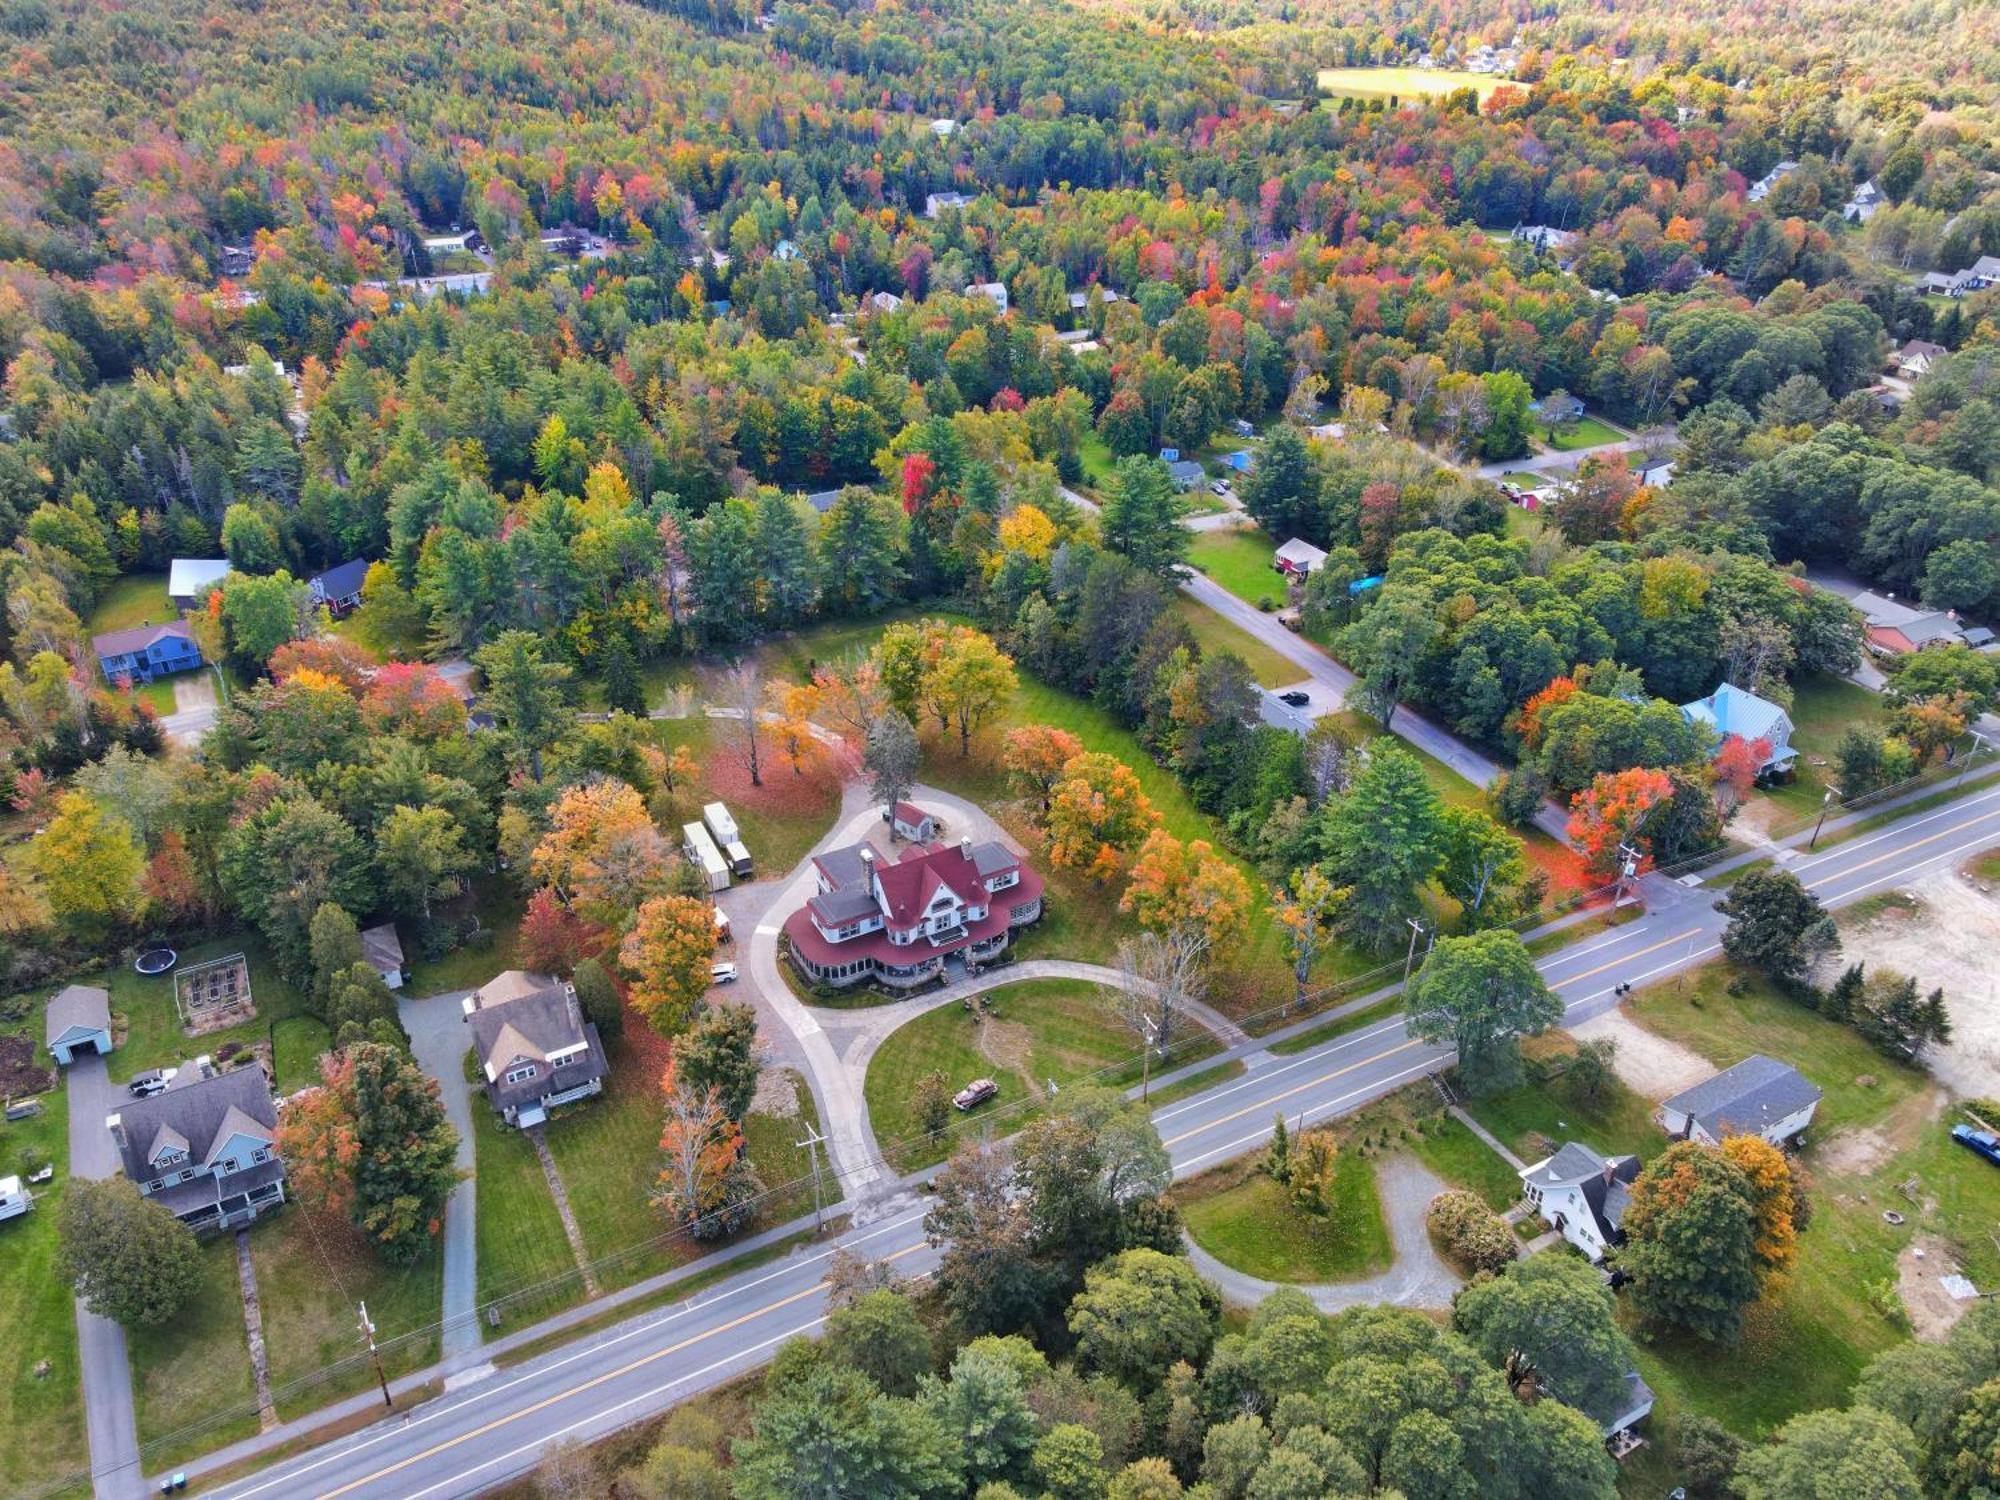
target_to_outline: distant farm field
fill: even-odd
[[[1323,95],[1364,99],[1407,99],[1440,97],[1462,88],[1474,88],[1482,100],[1509,80],[1488,75],[1455,70],[1406,67],[1351,67],[1319,70],[1317,83]]]

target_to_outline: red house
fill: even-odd
[[[843,986],[871,978],[899,988],[912,987],[942,974],[948,958],[960,955],[969,967],[996,956],[1006,948],[1012,930],[1038,920],[1042,910],[1043,880],[1000,843],[915,844],[894,861],[869,842],[833,850],[813,858],[817,892],[784,922],[784,929],[795,962],[812,982]]]

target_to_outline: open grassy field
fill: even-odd
[[[1395,66],[1326,68],[1318,71],[1319,92],[1327,96],[1402,101],[1443,96],[1466,87],[1474,89],[1482,101],[1509,80],[1457,70]]]
[[[376,1328],[384,1366],[391,1378],[434,1362],[441,1348],[436,1327],[441,1311],[442,1250],[436,1245],[412,1267],[388,1266],[344,1220],[313,1217],[294,1204],[273,1221],[256,1224],[249,1235],[267,1344],[270,1380],[282,1417],[290,1418],[374,1384],[373,1364],[357,1357],[366,1351],[357,1327],[357,1303],[365,1301]],[[286,1399],[286,1386],[345,1360],[353,1362]]]
[[[257,1431],[254,1384],[249,1358],[233,1236],[223,1235],[206,1240],[201,1247],[202,1282],[194,1301],[169,1322],[156,1328],[127,1331],[137,1429],[142,1448],[195,1423],[208,1423],[228,1412],[236,1416],[168,1444],[161,1457],[204,1449]]]
[[[23,1489],[88,1465],[72,1290],[56,1272],[58,1211],[69,1180],[67,1165],[68,1095],[59,1088],[41,1097],[42,1114],[0,1125],[0,1175],[28,1172],[23,1154],[33,1152],[56,1165],[54,1180],[33,1190],[37,1200],[30,1214],[0,1226],[0,1325],[7,1333],[0,1341],[0,1475],[6,1475],[9,1489]],[[40,1036],[40,1011],[36,1008],[29,1034]]]
[[[1800,680],[1794,687],[1794,698],[1789,714],[1795,728],[1790,741],[1799,754],[1794,780],[1764,793],[1776,804],[1780,817],[1801,818],[1818,813],[1825,789],[1834,779],[1832,761],[1839,742],[1849,727],[1883,727],[1889,717],[1880,695],[1849,680],[1817,672]]]
[[[162,573],[140,573],[121,576],[113,581],[93,606],[85,623],[85,633],[92,635],[149,624],[163,623],[179,618],[179,613],[170,602],[166,591],[167,577]]]
[[[1185,622],[1205,654],[1232,652],[1244,661],[1259,685],[1271,688],[1301,681],[1305,675],[1300,665],[1182,593],[1175,598],[1172,609]]]
[[[1592,448],[1620,441],[1622,436],[1619,431],[1599,419],[1586,416],[1575,423],[1555,428],[1552,434],[1547,428],[1539,429],[1540,435],[1551,449],[1560,452],[1575,451]]]
[[[1015,1130],[1045,1102],[1047,1081],[1063,1085],[1111,1067],[1103,1082],[1137,1082],[1140,1070],[1135,1036],[1100,998],[1095,985],[1071,980],[1035,980],[1001,987],[986,995],[993,1014],[969,1013],[958,1005],[945,1005],[901,1026],[878,1050],[867,1072],[865,1095],[878,1146],[906,1172],[946,1157],[955,1135],[993,1118],[1000,1134]],[[914,1107],[917,1082],[932,1070],[942,1071],[952,1092],[979,1077],[992,1077],[999,1089],[997,1098],[965,1116],[954,1116],[954,1129],[941,1141],[923,1141]],[[1169,1066],[1179,1066],[1216,1049],[1212,1036],[1186,1021]]]
[[[288,1094],[320,1081],[319,1057],[331,1046],[331,1033],[326,1024],[313,1016],[299,1014],[283,1018],[273,1024],[271,1030],[276,1093]]]
[[[1337,1159],[1332,1206],[1323,1218],[1297,1210],[1283,1186],[1255,1168],[1255,1158],[1244,1158],[1176,1187],[1173,1195],[1194,1241],[1233,1269],[1265,1280],[1308,1284],[1357,1280],[1384,1271],[1394,1260],[1371,1160],[1345,1148]]]
[[[1203,532],[1193,539],[1187,558],[1189,564],[1204,573],[1223,588],[1254,607],[1266,601],[1282,606],[1286,596],[1286,580],[1272,567],[1274,544],[1263,531],[1246,527]]]
[[[1606,1154],[1634,1153],[1648,1159],[1666,1147],[1666,1137],[1651,1118],[1652,1104],[1614,1077],[1592,1098],[1586,1098],[1563,1082],[1558,1071],[1575,1047],[1566,1033],[1555,1032],[1524,1042],[1523,1053],[1552,1070],[1549,1083],[1530,1083],[1470,1101],[1468,1108],[1476,1119],[1529,1163],[1548,1154],[1544,1143],[1576,1139]]]

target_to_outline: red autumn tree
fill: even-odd
[[[53,813],[56,796],[59,789],[40,768],[32,768],[16,776],[10,804],[16,811],[25,814],[32,822],[41,823]]]
[[[182,834],[175,829],[162,833],[159,847],[152,856],[142,877],[142,887],[148,899],[170,922],[179,923],[213,915]]]
[[[1573,799],[1566,831],[1593,871],[1605,875],[1617,870],[1619,845],[1629,842],[1640,850],[1642,867],[1651,854],[1642,829],[1649,812],[1672,796],[1673,784],[1666,771],[1649,768],[1635,768],[1613,773],[1601,773]]]
[[[283,682],[302,669],[310,669],[340,682],[351,694],[361,695],[378,665],[375,656],[363,647],[345,638],[328,635],[286,642],[274,651],[267,665],[273,681]]]
[[[1520,736],[1525,749],[1532,751],[1539,748],[1543,734],[1542,716],[1549,710],[1573,697],[1579,690],[1579,685],[1572,677],[1565,675],[1553,679],[1548,685],[1528,699],[1515,720],[1515,729]]]
[[[429,664],[396,662],[379,668],[361,700],[363,715],[370,728],[379,732],[406,734],[422,740],[435,740],[463,732],[465,721],[464,705],[450,684]]]
[[[568,977],[581,959],[601,946],[605,934],[564,906],[552,888],[541,887],[528,900],[520,926],[520,955],[523,965],[530,971]]]
[[[1732,734],[1724,737],[1714,758],[1716,804],[1725,816],[1734,810],[1753,788],[1758,774],[1771,755],[1772,743],[1763,737],[1749,742],[1740,736]]]
[[[905,455],[901,475],[901,497],[903,509],[907,515],[914,515],[924,508],[932,495],[937,475],[937,465],[927,453],[916,452]]]

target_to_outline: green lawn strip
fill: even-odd
[[[295,1203],[274,1220],[254,1225],[249,1236],[268,1353],[270,1382],[282,1417],[289,1419],[374,1384],[375,1375],[359,1333],[357,1304],[365,1302],[376,1329],[385,1371],[391,1379],[433,1363],[439,1355],[438,1322],[441,1314],[442,1250],[437,1244],[412,1267],[387,1265],[343,1219],[314,1218]],[[325,1376],[287,1397],[289,1385],[324,1372]]]
[[[320,1056],[331,1047],[331,1033],[325,1023],[312,1016],[297,1014],[280,1019],[271,1026],[276,1093],[290,1094],[320,1081]]]
[[[1086,487],[1094,487],[1103,484],[1111,476],[1117,460],[1102,438],[1094,432],[1085,435],[1079,446],[1078,456]]]
[[[498,973],[518,966],[519,927],[526,900],[516,882],[504,875],[483,875],[475,878],[469,894],[454,906],[454,911],[477,916],[481,928],[492,933],[491,939],[472,941],[436,959],[426,959],[413,949],[402,992],[415,998],[478,987]]]
[[[582,1299],[583,1292],[571,1250],[532,1145],[523,1133],[500,1122],[482,1093],[473,1100],[476,1172],[477,1297],[480,1304],[543,1286],[546,1290],[510,1301],[503,1311],[504,1326],[521,1326]]]
[[[1637,905],[1596,912],[1578,922],[1528,941],[1524,944],[1531,955],[1538,958],[1562,949],[1578,941],[1626,924],[1643,916],[1643,909]]]
[[[993,990],[985,997],[997,1015],[974,1016],[957,1005],[945,1005],[901,1026],[876,1052],[863,1086],[878,1147],[905,1172],[947,1157],[956,1137],[992,1118],[1002,1133],[1010,1133],[1040,1110],[1048,1079],[1063,1085],[1088,1075],[1103,1075],[1094,1080],[1119,1087],[1139,1080],[1140,1066],[1133,1035],[1087,982],[1057,979],[1027,981]],[[996,1099],[953,1121],[955,1128],[938,1141],[921,1140],[914,1105],[917,1081],[932,1070],[942,1071],[952,1092],[979,1077],[992,1077],[999,1090]],[[1167,1066],[1177,1067],[1216,1050],[1214,1039],[1184,1020],[1182,1038]]]
[[[383,660],[421,660],[425,655],[429,645],[426,631],[419,620],[412,619],[407,628],[399,628],[375,606],[364,604],[333,622],[332,632],[362,646]]]
[[[1316,76],[1320,93],[1343,98],[1412,100],[1423,97],[1439,97],[1466,88],[1473,89],[1481,100],[1510,80],[1458,70],[1398,66],[1321,68]]]
[[[1966,867],[1968,872],[1974,879],[1984,882],[2000,882],[2000,848],[1981,852]]]
[[[1176,595],[1172,609],[1185,622],[1204,654],[1231,653],[1242,659],[1260,686],[1271,688],[1301,681],[1306,675],[1304,667],[1184,594]]]
[[[83,1462],[86,1452],[74,1305],[70,1286],[57,1274],[57,1217],[69,1177],[67,1166],[68,1095],[61,1088],[41,1096],[42,1113],[0,1126],[0,1175],[28,1175],[23,1153],[37,1151],[57,1168],[51,1182],[34,1188],[35,1206],[26,1216],[0,1225],[0,1324],[7,1332],[0,1340],[0,1471],[14,1489],[64,1476]],[[39,1034],[40,1011],[36,1009],[31,1034]],[[47,1374],[36,1373],[46,1361]]]
[[[106,1061],[109,1074],[116,1081],[125,1081],[135,1073],[188,1060],[199,1055],[218,1055],[228,1043],[247,1044],[268,1040],[271,1026],[302,1011],[303,999],[284,978],[260,938],[245,931],[180,950],[178,968],[182,970],[204,961],[240,952],[248,959],[252,994],[257,1013],[253,1021],[190,1038],[183,1031],[175,1010],[173,973],[145,978],[123,963],[79,978],[76,982],[108,989],[115,1026],[124,1018],[117,1048]],[[49,986],[35,992],[38,1031],[41,1004],[55,991]]]
[[[1190,1235],[1201,1247],[1230,1267],[1263,1280],[1311,1284],[1357,1280],[1385,1270],[1394,1261],[1371,1160],[1344,1144],[1336,1165],[1332,1206],[1323,1218],[1307,1214],[1292,1206],[1287,1190],[1244,1159],[1177,1186],[1173,1193]]]
[[[1262,529],[1228,528],[1200,533],[1190,544],[1186,560],[1230,593],[1256,608],[1267,601],[1276,607],[1284,605],[1288,581],[1273,567],[1274,542]]]
[[[205,1241],[201,1248],[202,1282],[193,1301],[162,1326],[127,1330],[138,1441],[143,1448],[195,1425],[221,1420],[221,1428],[207,1427],[176,1437],[146,1459],[153,1465],[184,1453],[204,1451],[257,1430],[255,1399],[233,1235],[223,1234]]]
[[[1792,818],[1816,816],[1831,778],[1833,756],[1848,727],[1883,727],[1889,717],[1880,695],[1848,680],[1825,673],[1813,673],[1794,685],[1794,699],[1788,714],[1795,726],[1789,742],[1799,755],[1793,780],[1775,785],[1762,793]]]
[[[1622,437],[1618,431],[1599,419],[1586,416],[1576,422],[1555,428],[1552,435],[1547,429],[1537,427],[1537,431],[1555,451],[1566,452],[1597,447],[1621,441]]]
[[[86,634],[94,635],[151,624],[167,623],[180,618],[180,612],[171,604],[166,591],[168,577],[160,572],[123,575],[108,585],[91,610],[84,626]]]
[[[773,1115],[753,1111],[743,1123],[747,1154],[769,1194],[761,1203],[751,1231],[788,1222],[813,1208],[812,1153],[795,1145],[819,1124],[811,1088],[796,1070],[781,1069],[794,1097],[793,1113]],[[822,1154],[822,1207],[839,1201],[840,1185],[827,1173],[828,1159]]]
[[[1290,1055],[1310,1050],[1338,1037],[1380,1021],[1398,1012],[1403,1004],[1400,996],[1390,996],[1372,1005],[1271,1045],[1270,1052],[1280,1055]]]
[[[1164,1087],[1156,1086],[1150,1089],[1147,1101],[1151,1107],[1157,1108],[1205,1091],[1210,1088],[1245,1075],[1247,1069],[1241,1059],[1231,1059],[1200,1070]]]
[[[1652,1103],[1615,1078],[1604,1083],[1594,1100],[1586,1100],[1566,1087],[1558,1076],[1545,1083],[1529,1083],[1469,1101],[1467,1108],[1476,1119],[1526,1161],[1535,1162],[1547,1154],[1537,1137],[1560,1144],[1573,1139],[1603,1154],[1633,1153],[1649,1159],[1666,1146],[1666,1137],[1651,1117]],[[1574,1047],[1565,1033],[1552,1033],[1525,1046],[1533,1058],[1556,1071]]]

